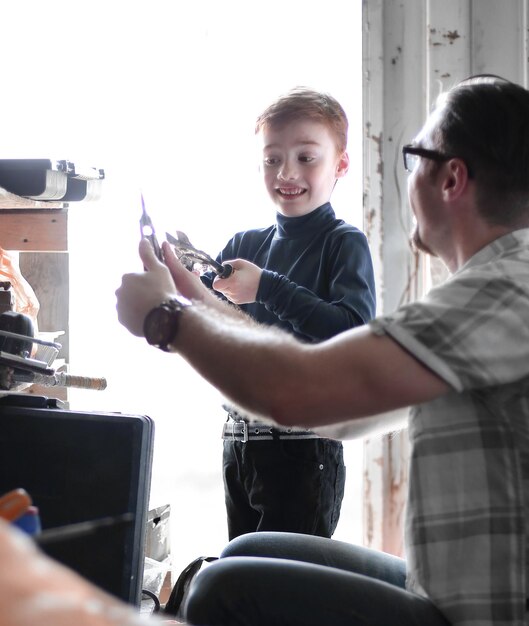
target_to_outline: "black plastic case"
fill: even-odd
[[[148,416],[114,413],[92,413],[67,410],[50,406],[55,401],[39,397],[13,394],[0,399],[0,495],[17,488],[23,488],[29,493],[39,510],[43,531],[72,524],[132,513],[133,521],[102,528],[88,535],[55,541],[42,547],[46,553],[120,599],[138,606],[141,601],[146,523],[149,501],[154,433],[154,423]]]
[[[105,176],[104,170],[92,167],[84,167],[67,160],[35,159],[0,159],[0,186],[11,193],[38,201],[66,202],[98,199],[101,194],[102,182]]]

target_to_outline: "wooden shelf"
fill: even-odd
[[[0,245],[3,249],[8,250],[27,252],[64,252],[68,251],[67,228],[67,209],[0,209]]]
[[[38,201],[16,195],[0,187],[0,246],[5,250],[31,252],[66,252],[68,247],[67,236],[67,211],[68,203],[53,201]]]

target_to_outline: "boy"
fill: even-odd
[[[207,273],[202,280],[257,321],[282,328],[306,342],[318,342],[371,320],[375,313],[375,293],[372,263],[365,234],[335,216],[329,200],[337,180],[346,174],[350,162],[346,150],[348,124],[346,115],[339,103],[329,95],[304,88],[295,88],[267,108],[257,119],[255,132],[262,146],[262,172],[266,189],[277,210],[276,223],[267,228],[237,233],[218,256],[218,262],[229,262],[235,270],[229,278],[221,279]],[[229,535],[230,539],[247,532],[266,530],[296,532],[331,537],[337,525],[344,490],[345,474],[342,443],[335,440],[322,438],[310,431],[293,431],[252,423],[250,430],[244,418],[228,407],[228,420],[224,428],[223,471]]]

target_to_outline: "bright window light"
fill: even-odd
[[[99,202],[70,205],[70,370],[82,375],[105,376],[109,383],[105,392],[69,390],[71,408],[149,414],[157,423],[151,505],[172,504],[173,555],[177,571],[199,554],[218,554],[227,540],[221,472],[222,397],[177,357],[160,354],[129,334],[116,321],[114,293],[124,272],[142,270],[137,254],[141,192],[159,233],[183,229],[195,245],[215,256],[235,231],[271,224],[275,215],[258,174],[253,120],[270,101],[294,86],[303,85],[331,93],[341,102],[349,117],[350,172],[337,186],[332,202],[337,214],[362,229],[361,0],[267,0],[205,0],[196,3],[165,0],[114,2],[107,0],[74,1],[7,2],[2,9],[3,94],[0,157],[66,158],[105,169],[104,196]],[[335,538],[361,542],[361,443],[346,444],[348,475],[342,517]]]

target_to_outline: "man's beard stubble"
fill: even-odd
[[[420,252],[425,252],[431,256],[438,257],[423,241],[419,232],[419,227],[416,221],[413,226],[413,230],[411,231],[410,238],[411,245],[414,250],[418,250]]]
[[[417,223],[415,223],[412,231],[410,237],[410,241],[414,250],[426,253],[434,257],[438,257],[423,241],[420,235],[419,230]]]

